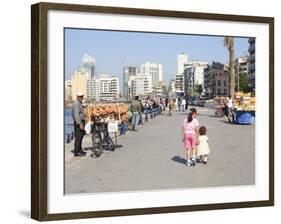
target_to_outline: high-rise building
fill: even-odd
[[[252,88],[255,89],[255,39],[256,38],[252,37],[248,39],[249,46],[248,50],[249,54],[248,63],[248,76],[249,82]]]
[[[92,100],[98,101],[99,99],[99,94],[100,96],[99,89],[99,78],[98,80],[95,76],[94,78],[88,80],[87,83],[87,99]]]
[[[143,95],[147,93],[152,93],[153,89],[157,90],[158,93],[159,91],[159,86],[163,81],[163,68],[162,64],[152,63],[147,62],[138,66],[126,66],[124,67],[123,78],[124,95],[126,98],[130,98],[136,95]]]
[[[82,92],[84,93],[84,97],[87,98],[87,82],[89,78],[88,72],[84,72],[75,70],[72,76],[71,82],[72,86],[72,98],[73,100],[77,98],[76,97],[77,92]]]
[[[180,53],[178,56],[178,69],[177,73],[179,74],[183,74],[185,67],[185,66],[188,62],[188,55],[184,53]]]
[[[118,99],[120,91],[119,86],[119,80],[117,77],[111,76],[107,74],[101,74],[99,78],[97,78],[89,79],[87,83],[87,96],[89,100],[100,101],[100,100],[107,101],[114,101]]]
[[[186,95],[189,95],[195,91],[199,92],[203,95],[205,94],[204,81],[204,70],[207,66],[208,64],[207,62],[197,61],[192,61],[185,65],[184,76],[184,91]]]
[[[152,91],[152,77],[146,74],[145,74],[140,73],[133,77],[131,77],[131,85],[132,97],[137,96],[145,96],[151,93]]]
[[[71,101],[72,99],[72,81],[70,80],[66,80],[65,83],[65,101]]]
[[[123,70],[123,91],[124,97],[129,98],[131,95],[130,88],[131,84],[130,82],[130,78],[136,76],[139,72],[139,66],[125,66]]]
[[[100,100],[113,101],[118,99],[120,93],[119,84],[119,79],[116,77],[112,77],[106,74],[101,74],[98,80],[99,84],[99,98]]]
[[[151,81],[152,86],[157,86],[159,82],[163,81],[163,68],[162,64],[152,63],[146,62],[145,64],[141,64],[140,69],[140,73],[145,74],[149,76],[151,76]]]
[[[81,71],[83,72],[87,72],[89,76],[89,79],[93,79],[96,75],[96,59],[93,57],[87,54],[84,54],[82,60]]]
[[[184,71],[185,67],[188,63],[188,55],[184,54],[185,53],[180,53],[178,56],[178,67],[177,72],[175,76],[175,92],[179,93],[183,93],[184,91]]]

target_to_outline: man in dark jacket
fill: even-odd
[[[83,108],[82,103],[84,95],[82,92],[78,92],[77,94],[77,98],[73,103],[72,111],[72,115],[74,123],[74,131],[75,135],[74,148],[74,156],[83,156],[87,153],[86,152],[82,150],[82,141],[85,134],[84,125],[85,127],[85,121],[86,115]]]

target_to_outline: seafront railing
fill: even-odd
[[[142,125],[146,123],[150,122],[150,120],[155,118],[156,117],[161,114],[161,109],[159,108],[154,108],[154,109],[147,110],[149,109],[144,110],[144,112],[140,114],[140,117],[138,125]],[[126,123],[122,122],[122,123],[118,125],[118,128],[119,136],[124,135],[125,135],[131,124],[131,122]],[[71,143],[71,142],[74,138],[74,133],[73,131],[70,133],[65,133],[64,138],[64,142],[67,144]]]

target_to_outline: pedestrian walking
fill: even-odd
[[[176,108],[177,106],[179,113],[181,110],[181,99],[182,98],[178,97],[178,104],[176,104]]]
[[[135,96],[135,101],[134,99],[130,107],[130,111],[132,114],[132,129],[133,131],[137,131],[137,127],[139,122],[139,115],[141,112],[141,106],[139,101],[139,97],[137,96]]]
[[[185,112],[186,105],[186,101],[185,98],[182,98],[181,102],[182,112]]]
[[[160,108],[162,112],[164,109],[164,103],[163,98],[160,98],[159,104],[160,102]]]
[[[210,152],[209,146],[208,144],[208,140],[209,140],[207,135],[206,134],[207,130],[205,126],[201,126],[199,129],[199,135],[198,140],[199,138],[199,143],[197,147],[197,156],[199,156],[199,162],[204,163],[202,164],[207,164],[208,155]]]
[[[168,105],[169,101],[168,96],[165,100],[165,107],[168,111]]]
[[[85,156],[86,154],[86,152],[82,150],[82,141],[85,134],[85,129],[84,131],[86,115],[83,108],[82,103],[84,96],[85,95],[81,92],[78,92],[77,95],[77,99],[73,102],[72,109],[72,116],[74,124],[75,141],[74,142],[74,156]]]
[[[172,116],[173,115],[174,105],[174,100],[171,98],[169,101],[169,116]]]
[[[185,97],[186,103],[185,109],[187,112],[188,108],[188,97],[187,96]]]
[[[184,143],[184,145],[186,152],[187,166],[195,166],[196,164],[196,144],[198,144],[198,140],[199,132],[198,134],[199,123],[197,119],[195,118],[197,114],[195,107],[194,110],[190,111],[188,114],[187,118],[184,119],[182,130],[182,140]]]
[[[180,99],[176,98],[175,103],[175,111],[178,112],[178,102],[179,104],[178,100]]]
[[[228,111],[227,102],[227,98],[224,98],[222,101],[223,104],[222,109],[222,113],[223,111],[222,116],[225,115],[228,119]]]

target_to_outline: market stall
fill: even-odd
[[[251,93],[249,93],[237,92],[235,95],[235,100],[234,104],[235,110],[236,123],[239,124],[253,124],[255,119],[255,106],[256,100],[254,96],[251,96]]]
[[[225,114],[225,97],[220,97],[218,96],[214,98],[214,102],[215,116],[220,117],[224,116]]]
[[[108,118],[120,122],[120,123],[123,122],[127,123],[128,121],[128,106],[125,104],[114,103],[112,104],[94,104],[96,105],[91,104],[84,110],[86,110],[87,118],[88,121],[92,120],[93,117]]]

